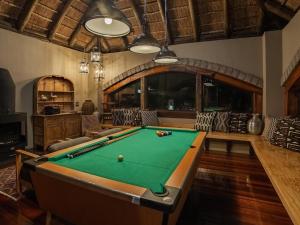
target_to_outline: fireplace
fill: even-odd
[[[15,150],[18,148],[24,148],[27,144],[27,114],[15,112],[15,85],[12,79],[8,70],[0,68],[0,165],[10,161],[14,160],[15,156]]]

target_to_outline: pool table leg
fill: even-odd
[[[47,211],[46,217],[46,221],[45,225],[51,225],[52,215],[50,211]]]

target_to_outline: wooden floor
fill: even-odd
[[[205,153],[202,157],[198,173],[178,223],[178,225],[275,225],[293,225],[290,220],[277,195],[258,160],[254,157],[246,155],[233,153],[229,154],[214,151],[210,151]],[[0,195],[0,225],[15,225],[44,224],[45,218],[45,213],[39,209],[36,205],[28,201],[24,200],[15,203],[8,199]],[[56,218],[51,225],[65,225],[68,223]]]

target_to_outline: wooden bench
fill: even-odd
[[[295,225],[300,225],[300,153],[291,151],[286,149],[271,145],[271,144],[264,140],[261,136],[245,134],[226,133],[218,132],[209,132],[206,137],[208,141],[211,139],[217,140],[221,140],[225,141],[230,144],[227,144],[227,149],[230,153],[230,147],[232,141],[244,142],[248,142],[250,147],[250,153],[254,154],[255,153],[261,163],[273,186],[292,220]]]

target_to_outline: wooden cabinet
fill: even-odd
[[[53,76],[44,76],[37,79],[34,85],[33,102],[33,112],[34,114],[32,118],[34,137],[34,145],[36,149],[41,149],[45,151],[49,146],[61,140],[65,140],[67,138],[75,138],[80,137],[82,132],[81,123],[81,115],[76,113],[74,110],[75,93],[72,81],[62,76],[51,75]],[[51,114],[45,108],[46,106],[59,108],[60,114],[46,115],[44,113]]]
[[[59,140],[63,140],[67,138],[73,138],[80,137],[82,132],[81,129],[81,114],[58,114],[56,115],[33,115],[33,124],[34,140],[34,144],[36,149],[41,149],[45,151],[49,146],[59,141]]]

